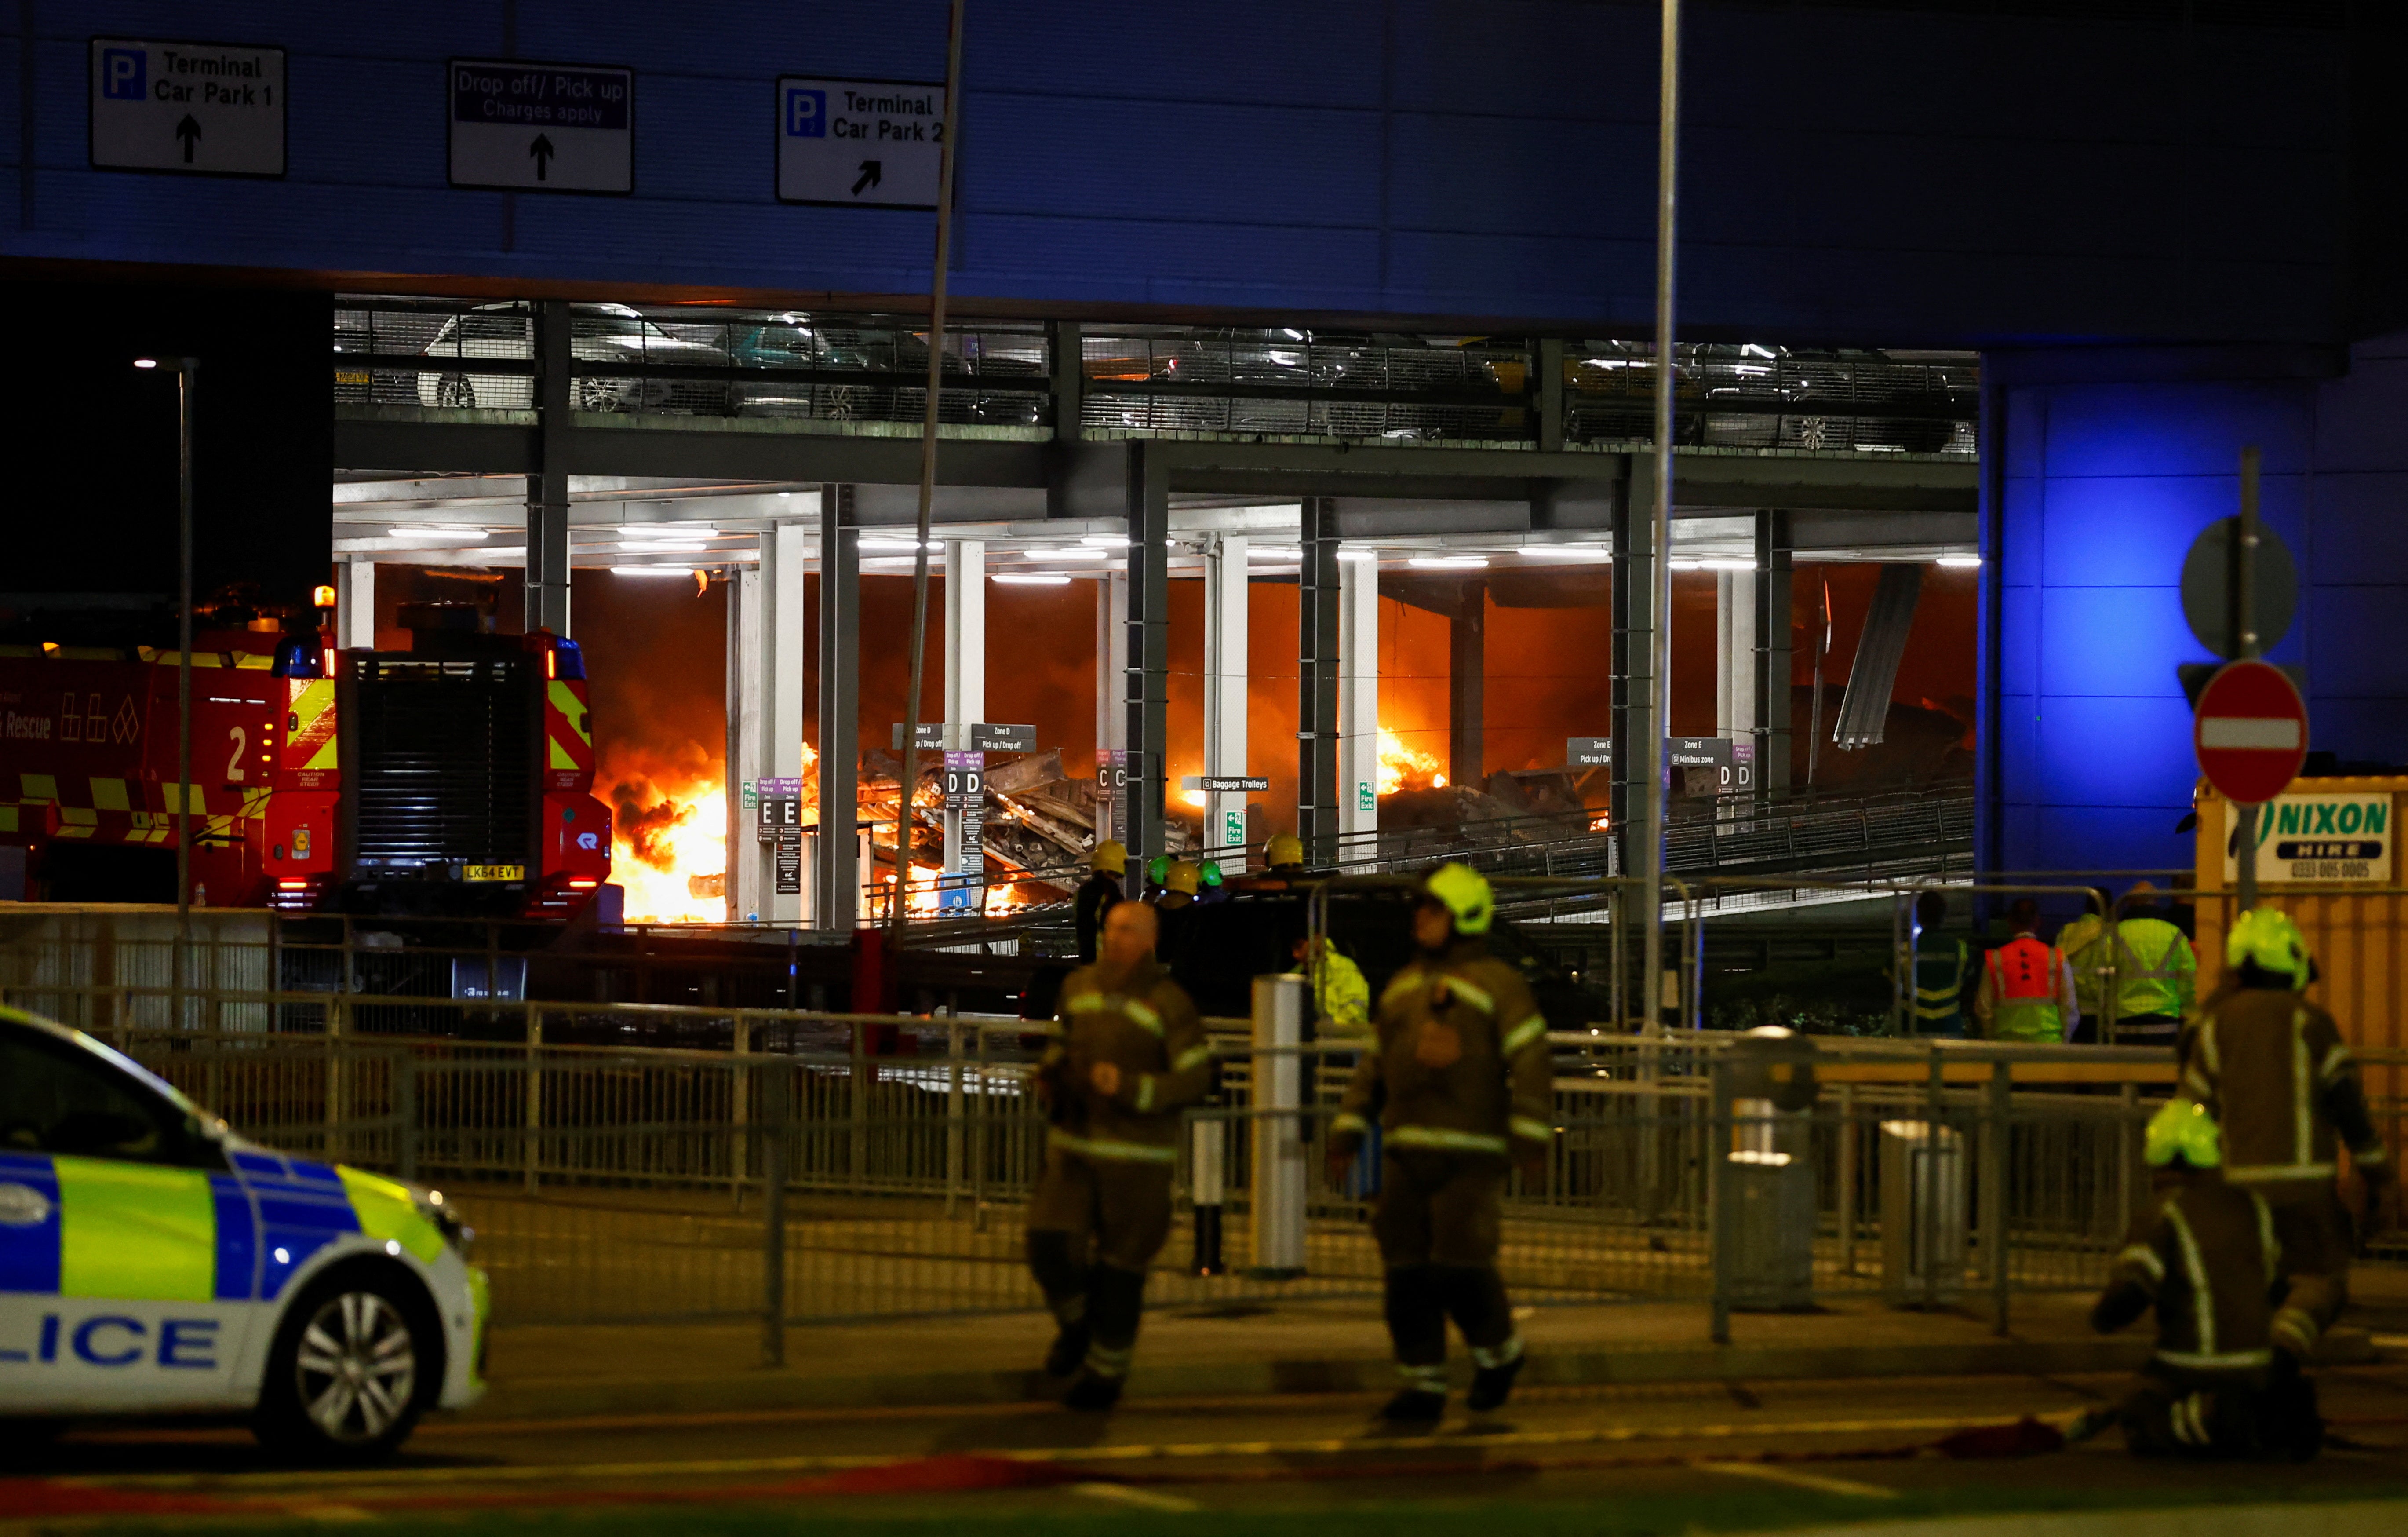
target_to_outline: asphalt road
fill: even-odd
[[[1243,1518],[1249,1530],[1296,1530],[1330,1537],[1368,1520],[1384,1533],[1430,1524],[1537,1530],[1734,1530],[1875,1516],[2286,1499],[2408,1498],[2408,1368],[2378,1367],[2324,1372],[2325,1410],[2344,1444],[2312,1465],[2211,1467],[2140,1462],[2114,1440],[2034,1457],[1965,1459],[1929,1449],[1956,1429],[2073,1410],[2114,1395],[2117,1379],[2000,1377],[1535,1390],[1479,1425],[1457,1413],[1436,1435],[1388,1438],[1366,1434],[1371,1398],[1132,1401],[1107,1419],[1042,1406],[780,1412],[509,1423],[430,1421],[398,1458],[375,1470],[308,1470],[274,1464],[237,1429],[160,1428],[76,1431],[42,1448],[0,1447],[0,1533],[100,1527],[142,1531],[197,1523],[259,1530],[281,1521],[373,1520],[389,1530],[526,1530],[569,1520],[578,1531],[742,1531],[809,1510],[816,1531],[926,1520],[1058,1524],[1085,1513],[1123,1533],[1215,1511]]]

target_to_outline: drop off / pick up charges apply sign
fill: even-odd
[[[633,192],[633,71],[621,67],[453,59],[448,63],[447,92],[450,126],[450,180],[453,186],[623,194]]]

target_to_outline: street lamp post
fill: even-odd
[[[170,1005],[175,1027],[184,1027],[191,930],[192,768],[192,669],[194,581],[193,475],[194,395],[199,360],[188,356],[165,359],[145,358],[135,360],[136,368],[172,367],[177,378],[179,561],[178,616],[178,773],[176,789],[177,924]]]

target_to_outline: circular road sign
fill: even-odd
[[[2182,568],[2180,589],[2185,616],[2197,639],[2213,654],[2230,661],[2243,653],[2232,627],[2231,573],[2238,553],[2240,519],[2229,516],[2203,529],[2188,551]],[[2286,546],[2272,528],[2260,522],[2252,600],[2257,648],[2260,653],[2277,643],[2290,629],[2296,612],[2298,583],[2296,567]]]
[[[2298,775],[2308,747],[2307,710],[2290,678],[2274,666],[2257,660],[2242,660],[2221,667],[2200,691],[2194,718],[2194,748],[2200,768],[2215,789],[2234,804],[2259,805],[2273,799]]]

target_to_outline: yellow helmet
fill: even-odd
[[[1457,932],[1468,935],[1484,935],[1490,928],[1493,913],[1493,891],[1487,880],[1469,866],[1458,862],[1441,865],[1425,880],[1425,895],[1445,906],[1452,912]]]
[[[2187,1099],[2169,1100],[2147,1123],[2144,1142],[2144,1159],[2152,1167],[2167,1167],[2178,1158],[2197,1169],[2211,1169],[2222,1166],[2223,1156],[2220,1128],[2202,1105]]]
[[[1270,838],[1266,850],[1266,861],[1268,866],[1275,869],[1286,866],[1302,866],[1305,861],[1305,852],[1301,840],[1292,834],[1281,833]]]
[[[1115,839],[1108,839],[1097,842],[1090,854],[1090,867],[1092,870],[1119,876],[1126,871],[1127,850],[1124,842]]]
[[[1195,896],[1198,889],[1200,873],[1196,864],[1183,860],[1172,862],[1169,867],[1165,883],[1169,890]]]
[[[2293,989],[2304,989],[2311,979],[2311,957],[2304,939],[2295,922],[2281,910],[2260,906],[2242,914],[2228,934],[2225,947],[2227,967],[2237,970],[2248,962],[2266,971],[2289,978]]]

